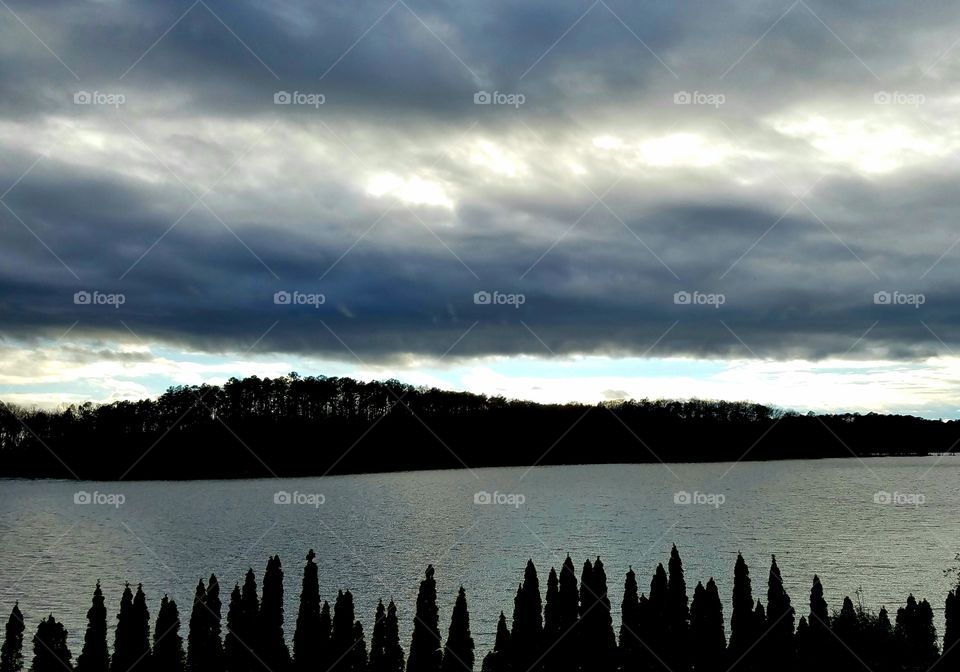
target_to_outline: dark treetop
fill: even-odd
[[[29,410],[0,403],[0,476],[69,477],[104,480],[124,479],[290,476],[448,468],[544,464],[623,463],[660,460],[678,462],[925,454],[951,450],[960,438],[960,421],[941,422],[908,416],[864,415],[803,415],[748,402],[647,400],[607,402],[595,405],[548,405],[466,393],[414,387],[393,380],[365,383],[346,378],[304,377],[294,373],[277,379],[232,379],[222,386],[174,387],[154,400],[74,405],[59,411]]]

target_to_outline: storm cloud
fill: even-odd
[[[960,5],[812,1],[643,4],[613,0],[542,2],[146,2],[105,0],[85,3],[11,1],[0,13],[0,331],[11,342],[59,338],[64,332],[104,342],[133,339],[209,353],[272,352],[384,362],[410,357],[554,356],[587,355],[814,360],[836,357],[918,361],[960,348],[959,191]]]

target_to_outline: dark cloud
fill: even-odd
[[[159,340],[205,351],[243,351],[279,320],[257,350],[346,356],[344,343],[365,361],[445,353],[474,322],[478,324],[449,356],[529,353],[681,354],[708,357],[930,356],[959,345],[955,181],[960,132],[948,114],[956,92],[956,59],[947,50],[960,8],[943,2],[917,11],[895,5],[798,3],[790,12],[769,3],[698,3],[668,10],[613,0],[591,6],[573,2],[397,3],[363,2],[339,4],[216,2],[189,2],[9,3],[64,64],[12,17],[0,29],[0,193],[14,183],[0,210],[0,323],[5,337],[56,336],[78,319],[76,335]],[[522,108],[473,105],[478,89],[526,95]],[[124,93],[120,108],[74,105],[79,90]],[[324,93],[323,107],[272,104],[277,90]],[[876,91],[925,93],[925,107],[874,104]],[[678,91],[724,95],[722,109],[672,104]],[[274,305],[277,291],[324,294],[323,306]],[[74,293],[123,294],[123,306],[74,304]],[[875,304],[875,292],[923,297],[923,306]],[[370,183],[396,180],[402,199],[371,194]],[[607,135],[623,144],[605,154],[591,141]],[[505,304],[476,304],[476,292],[498,292]],[[677,291],[704,298],[704,306],[674,302]]]

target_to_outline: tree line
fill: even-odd
[[[547,404],[413,386],[394,380],[376,382],[292,373],[279,378],[231,378],[225,385],[173,386],[156,399],[67,406],[56,411],[22,408],[0,402],[0,476],[83,478],[89,480],[258,477],[268,475],[298,476],[423,469],[529,465],[534,463],[557,464],[708,461],[865,456],[878,454],[913,455],[952,450],[960,439],[960,421],[941,422],[909,416],[866,414],[805,415],[753,403],[697,400],[630,400],[595,404]]]
[[[585,561],[579,576],[570,557],[549,572],[544,595],[533,560],[529,560],[515,596],[510,626],[503,611],[499,616],[494,647],[480,662],[481,672],[747,672],[869,669],[873,672],[960,670],[960,588],[949,591],[945,606],[946,628],[940,653],[930,603],[910,595],[892,619],[885,607],[875,614],[846,596],[839,610],[829,610],[819,577],[813,576],[808,612],[796,620],[797,612],[783,584],[775,556],[771,559],[764,601],[754,594],[749,569],[741,554],[736,558],[728,640],[723,605],[714,579],[697,583],[690,600],[680,554],[673,546],[666,568],[659,563],[644,593],[632,568],[626,573],[619,632],[614,631],[603,560]],[[279,556],[269,557],[260,590],[253,569],[230,592],[225,621],[218,577],[197,583],[184,644],[178,605],[166,595],[161,599],[151,638],[150,616],[142,586],[125,586],[116,618],[112,655],[108,648],[107,609],[99,581],[94,590],[82,650],[74,665],[64,625],[50,615],[40,622],[33,638],[32,672],[326,672],[471,672],[477,667],[466,593],[461,585],[443,637],[433,567],[428,565],[416,601],[411,642],[406,653],[400,643],[396,604],[377,604],[369,646],[350,591],[339,591],[333,606],[321,599],[315,553],[311,550],[306,557],[291,651],[284,637],[283,572]],[[8,619],[0,656],[0,672],[19,672],[25,668],[23,641],[26,623],[17,603]]]

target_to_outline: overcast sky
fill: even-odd
[[[0,11],[0,398],[23,404],[143,398],[174,384],[289,372],[383,378],[551,401],[700,396],[755,400],[800,409],[897,411],[952,418],[960,414],[960,207],[960,4],[953,2],[716,2],[355,0],[339,3],[256,0],[120,1],[3,0]]]

